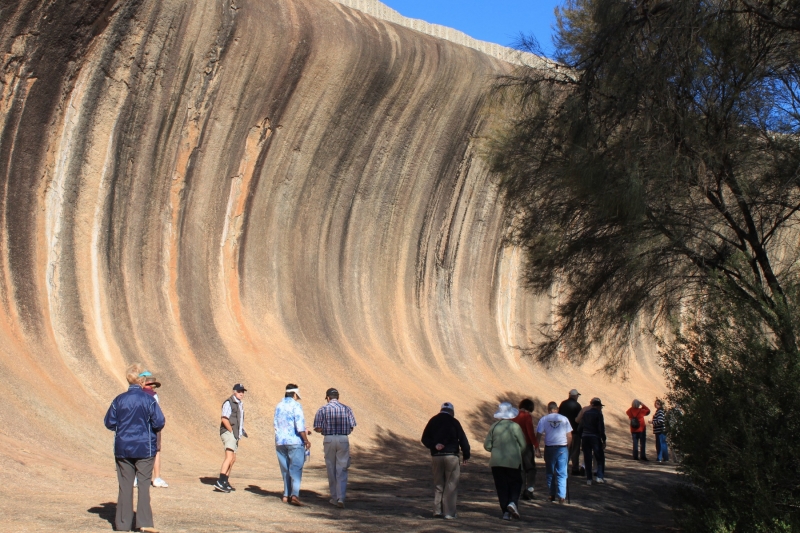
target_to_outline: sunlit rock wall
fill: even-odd
[[[547,373],[520,359],[519,347],[525,347],[550,309],[546,299],[537,304],[518,287],[519,253],[503,246],[503,212],[481,152],[496,117],[486,91],[496,75],[509,72],[511,65],[480,51],[409,29],[328,0],[1,0],[0,5],[0,97],[0,420],[6,440],[21,419],[54,446],[107,455],[110,436],[83,441],[74,427],[98,428],[108,402],[124,388],[124,367],[142,360],[163,379],[161,397],[177,440],[217,457],[218,408],[235,381],[248,385],[251,432],[268,441],[272,407],[288,381],[298,383],[318,406],[327,387],[335,384],[362,415],[362,439],[377,425],[416,434],[420,423],[446,398],[468,406],[510,390],[553,397],[594,379],[589,371],[568,369]],[[641,362],[647,385],[660,382],[647,357]]]

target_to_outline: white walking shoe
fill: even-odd
[[[169,485],[161,478],[159,477],[155,478],[152,482],[152,486],[154,487],[163,488],[168,488]]]
[[[596,481],[599,484],[604,484],[605,482],[603,478],[597,478]]]
[[[592,480],[587,480],[587,485],[591,486],[592,484]]]
[[[513,518],[517,519],[521,518],[517,508],[516,503],[512,502],[508,504],[507,509]]]

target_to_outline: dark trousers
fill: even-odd
[[[155,458],[131,459],[115,457],[119,488],[115,520],[115,527],[117,531],[132,531],[134,524],[133,497],[134,479],[138,477],[138,500],[136,510],[136,528],[153,527],[153,521],[149,491],[151,483],[152,472]]]
[[[573,438],[570,445],[569,450],[569,459],[572,464],[572,473],[578,473],[580,466],[581,443],[581,439],[578,435],[578,432],[573,431]]]
[[[638,460],[641,454],[641,459],[646,459],[646,429],[644,429],[638,433],[632,433],[633,451],[633,458]]]
[[[528,444],[523,452],[523,490],[535,486],[536,470],[535,450],[532,444]]]
[[[509,503],[518,504],[522,486],[522,477],[520,468],[492,467],[492,472],[500,505],[502,512],[507,512]]]
[[[582,446],[587,479],[592,480],[593,469],[592,464],[592,457],[594,456],[597,466],[597,479],[604,479],[604,465],[605,463],[604,452],[600,438],[595,436],[582,437]]]

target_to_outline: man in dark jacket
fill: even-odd
[[[165,419],[159,405],[153,397],[144,392],[143,387],[146,378],[152,375],[139,364],[133,364],[127,370],[127,380],[130,385],[128,391],[118,396],[112,401],[104,420],[105,427],[115,432],[114,451],[119,485],[119,489],[114,528],[118,531],[131,531],[133,527],[133,497],[134,479],[138,478],[138,490],[139,494],[136,513],[136,528],[144,532],[158,533],[154,527],[149,495],[152,473],[157,447],[157,432],[165,426]]]
[[[461,464],[466,465],[470,455],[470,447],[466,436],[459,421],[454,418],[454,407],[450,402],[446,402],[442,405],[440,413],[431,418],[424,430],[421,441],[423,445],[430,449],[432,457],[432,467],[435,491],[433,517],[451,519],[456,517],[457,491],[460,474],[459,447],[463,455],[463,460]]]
[[[569,398],[561,403],[559,407],[558,413],[567,418],[571,424],[573,435],[572,444],[569,450],[569,457],[572,463],[572,475],[581,475],[579,462],[580,458],[581,440],[577,432],[577,425],[576,418],[583,408],[578,401],[580,394],[575,388],[569,391]]]
[[[582,430],[582,446],[586,471],[587,484],[592,485],[592,456],[594,455],[597,465],[597,473],[596,482],[600,484],[604,483],[604,451],[606,444],[606,436],[604,422],[604,417],[602,411],[603,404],[599,398],[594,398],[591,402],[591,408],[584,412],[581,422]]]

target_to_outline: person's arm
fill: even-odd
[[[232,411],[232,407],[229,400],[224,402],[222,408],[221,419],[221,423],[226,430],[233,433],[233,430],[229,420]]]
[[[317,412],[314,418],[313,427],[314,425],[314,431],[318,433],[322,433],[323,417],[323,412],[321,407]]]
[[[105,416],[104,420],[104,424],[106,428],[112,431],[116,431],[117,424],[116,407],[116,400],[113,400]]]
[[[165,425],[165,418],[161,409],[159,403],[154,401],[153,406],[151,410],[151,414],[150,419],[151,427],[156,431],[160,431]]]
[[[310,449],[311,443],[308,437],[303,413],[302,412],[302,408],[299,408],[297,413],[295,417],[295,430],[297,434],[302,440],[306,449]]]
[[[644,412],[643,411],[642,415],[645,416],[649,415],[651,411],[650,410],[648,407],[643,404],[642,403],[641,408]]]
[[[572,432],[568,432],[566,433],[567,441],[567,446],[568,448],[571,447],[573,436]]]
[[[348,419],[350,426],[351,432],[357,426],[356,422],[352,409],[348,408],[347,411],[348,415]]]
[[[469,442],[463,429],[460,423],[456,420],[459,443],[458,443],[462,453],[462,464],[466,465],[470,457],[470,447]]]
[[[492,440],[494,427],[495,427],[497,423],[496,423],[491,426],[491,427],[485,438],[484,443],[484,449],[487,451],[491,452],[493,443]]]

